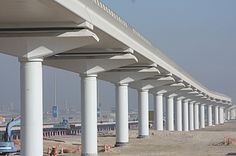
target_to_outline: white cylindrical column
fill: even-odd
[[[97,155],[97,75],[93,74],[95,75],[81,75],[81,124],[82,132],[81,137],[82,151],[82,155]]]
[[[226,110],[223,106],[222,110],[223,108],[223,125],[227,119]]]
[[[194,123],[195,129],[199,129],[199,103],[195,103],[194,108]]]
[[[232,120],[236,119],[236,113],[235,109],[231,109],[230,112],[230,119]]]
[[[138,96],[139,101],[137,102],[139,102],[138,109],[138,118],[139,124],[138,122],[139,132],[139,136],[137,137],[142,138],[144,138],[149,136],[149,118],[148,118],[149,116],[148,111],[149,111],[148,107],[149,103],[147,102],[149,101],[148,98],[148,91],[146,90],[140,90]]]
[[[189,130],[194,130],[194,119],[193,106],[195,102],[196,101],[191,101],[189,104]]]
[[[175,97],[172,96],[168,97],[167,102],[167,130],[170,131],[174,131],[174,98]]]
[[[43,154],[43,106],[42,73],[42,60],[40,59],[37,59],[33,60],[20,60],[21,64],[20,66],[21,92],[21,155],[24,156],[32,156],[32,154],[35,156],[42,156]]]
[[[225,120],[224,111],[224,107],[221,108],[222,120],[222,124],[224,124],[224,118]]]
[[[208,126],[212,126],[212,105],[208,105]]]
[[[189,99],[185,100],[184,99],[183,108],[183,130],[185,131],[189,131],[189,122],[188,113],[188,109]]]
[[[219,123],[219,118],[218,120],[219,116],[219,112],[218,114],[219,110],[218,112],[218,106],[215,106],[214,117],[215,115],[215,119],[214,122],[215,120],[215,125],[218,125]]]
[[[205,128],[205,104],[201,104],[200,107],[200,119],[201,123],[200,121],[201,125],[200,127],[202,128]]]
[[[122,146],[128,144],[129,138],[128,120],[128,84],[118,84],[116,88],[116,146]]]
[[[224,108],[223,107],[219,107],[219,123],[222,124],[224,123]]]
[[[155,101],[154,108],[154,125],[155,129],[159,131],[163,131],[163,94],[155,94],[157,95],[153,97],[155,98],[154,101]]]
[[[177,131],[182,131],[182,102],[183,98],[181,97],[179,98],[177,98],[176,114],[177,119],[176,120]]]
[[[228,122],[230,119],[230,115],[231,117],[230,112],[230,111],[231,110],[227,109],[227,116],[226,114]]]

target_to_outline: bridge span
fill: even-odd
[[[167,130],[172,131],[176,130],[181,131],[188,131],[205,127],[205,121],[207,118],[207,125],[210,126],[224,123],[224,113],[232,104],[231,98],[225,95],[210,90],[190,76],[173,61],[166,56],[133,28],[110,9],[98,0],[20,0],[16,1],[8,0],[0,0],[0,52],[9,55],[17,57],[21,65],[20,69],[21,95],[21,115],[22,119],[21,130],[21,139],[22,143],[21,150],[21,155],[30,156],[35,152],[34,156],[43,156],[43,114],[42,107],[43,103],[42,74],[42,66],[45,65],[63,69],[77,73],[81,78],[82,107],[81,105],[82,155],[97,155],[97,78],[116,84],[116,119],[116,145],[120,146],[128,144],[129,140],[128,135],[128,86],[138,90],[139,94],[139,102],[138,106],[139,114],[139,137],[142,138],[149,136],[148,115],[148,94],[153,94],[155,98],[154,124],[156,130],[163,131],[163,106],[167,106]],[[167,102],[165,105],[163,97],[167,97]]]

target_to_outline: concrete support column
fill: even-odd
[[[222,124],[224,123],[224,108],[223,107],[219,107],[219,123]]]
[[[177,131],[182,131],[182,102],[183,98],[181,97],[179,98],[177,98],[176,114],[177,119],[176,120]]]
[[[196,101],[191,101],[189,104],[189,130],[192,130],[190,131],[194,130],[194,119],[193,106],[195,102]]]
[[[205,104],[201,104],[200,107],[200,119],[201,123],[200,121],[201,125],[200,127],[202,128],[205,128]]]
[[[218,114],[219,110],[218,112],[218,106],[215,106],[215,112],[214,110],[215,117],[215,121],[214,119],[215,123],[214,121],[215,125],[218,125],[219,123],[219,118],[218,120],[219,116],[219,112]]]
[[[229,122],[230,118],[230,110],[227,109],[226,114],[227,119]]]
[[[236,112],[235,109],[231,109],[230,112],[230,119],[233,120],[234,120],[236,116]]]
[[[43,106],[43,102],[42,77],[42,60],[40,59],[35,59],[33,60],[20,60],[21,65],[20,63],[21,95],[21,155],[24,156],[32,156],[32,154],[35,156],[42,156],[43,154],[43,109],[42,111]]]
[[[212,126],[212,105],[208,105],[208,126]]]
[[[82,155],[86,156],[91,155],[97,155],[97,75],[93,74],[95,75],[81,75],[81,123],[82,133],[81,137],[82,151]]]
[[[195,103],[194,108],[194,125],[195,129],[199,129],[199,103]]]
[[[223,115],[223,125],[225,122],[226,119],[227,121],[226,111],[224,107],[222,109],[223,113],[222,111]]]
[[[148,97],[148,91],[146,90],[140,90],[138,96],[139,101],[137,102],[139,102],[138,107],[138,121],[139,121],[138,125],[139,131],[138,130],[139,134],[138,138],[139,137],[140,138],[144,138],[149,136],[149,120],[148,116],[149,118],[148,110],[149,112],[148,105],[149,105],[148,100],[149,102]]]
[[[163,131],[163,94],[155,94],[157,95],[153,97],[155,98],[154,101],[155,101],[154,108],[154,125],[155,129],[159,131]]]
[[[227,113],[225,109],[223,107],[223,125],[226,121],[227,123]]]
[[[128,144],[129,139],[129,135],[128,118],[128,84],[118,84],[116,88],[116,146],[122,146]]]
[[[170,131],[174,131],[174,98],[173,96],[169,96],[167,100],[167,130]]]
[[[185,131],[189,131],[189,122],[188,113],[188,109],[189,99],[185,100],[184,99],[183,108],[183,130]]]

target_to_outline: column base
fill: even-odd
[[[149,138],[149,135],[139,135],[137,138],[141,139],[144,138]]]
[[[83,154],[82,152],[81,156],[97,156],[99,154],[88,154],[90,153]]]
[[[170,132],[176,131],[174,130],[170,129],[172,130],[166,130]]]
[[[128,144],[128,142],[116,142],[115,147],[121,147],[129,145]]]

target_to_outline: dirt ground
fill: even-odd
[[[219,156],[232,155],[236,156],[236,143],[234,143],[227,145],[224,144],[224,138],[236,138],[236,121],[231,121],[224,124],[195,131],[187,132],[171,132],[165,131],[161,132],[157,132],[153,130],[150,130],[150,137],[145,139],[140,139],[136,138],[137,134],[137,130],[130,131],[129,145],[122,147],[117,148],[112,148],[105,152],[99,152],[99,155],[104,156],[115,156],[119,155],[126,156]],[[65,136],[58,138],[56,137],[52,139],[63,141],[65,142],[44,141],[45,153],[48,146],[57,145],[61,147],[64,146],[64,149],[69,148],[67,147],[74,149],[75,154],[66,154],[72,156],[79,155],[80,137],[78,136]],[[114,132],[103,137],[98,137],[98,144],[101,145],[105,144],[114,145],[115,139]],[[103,146],[98,149],[102,150]]]

